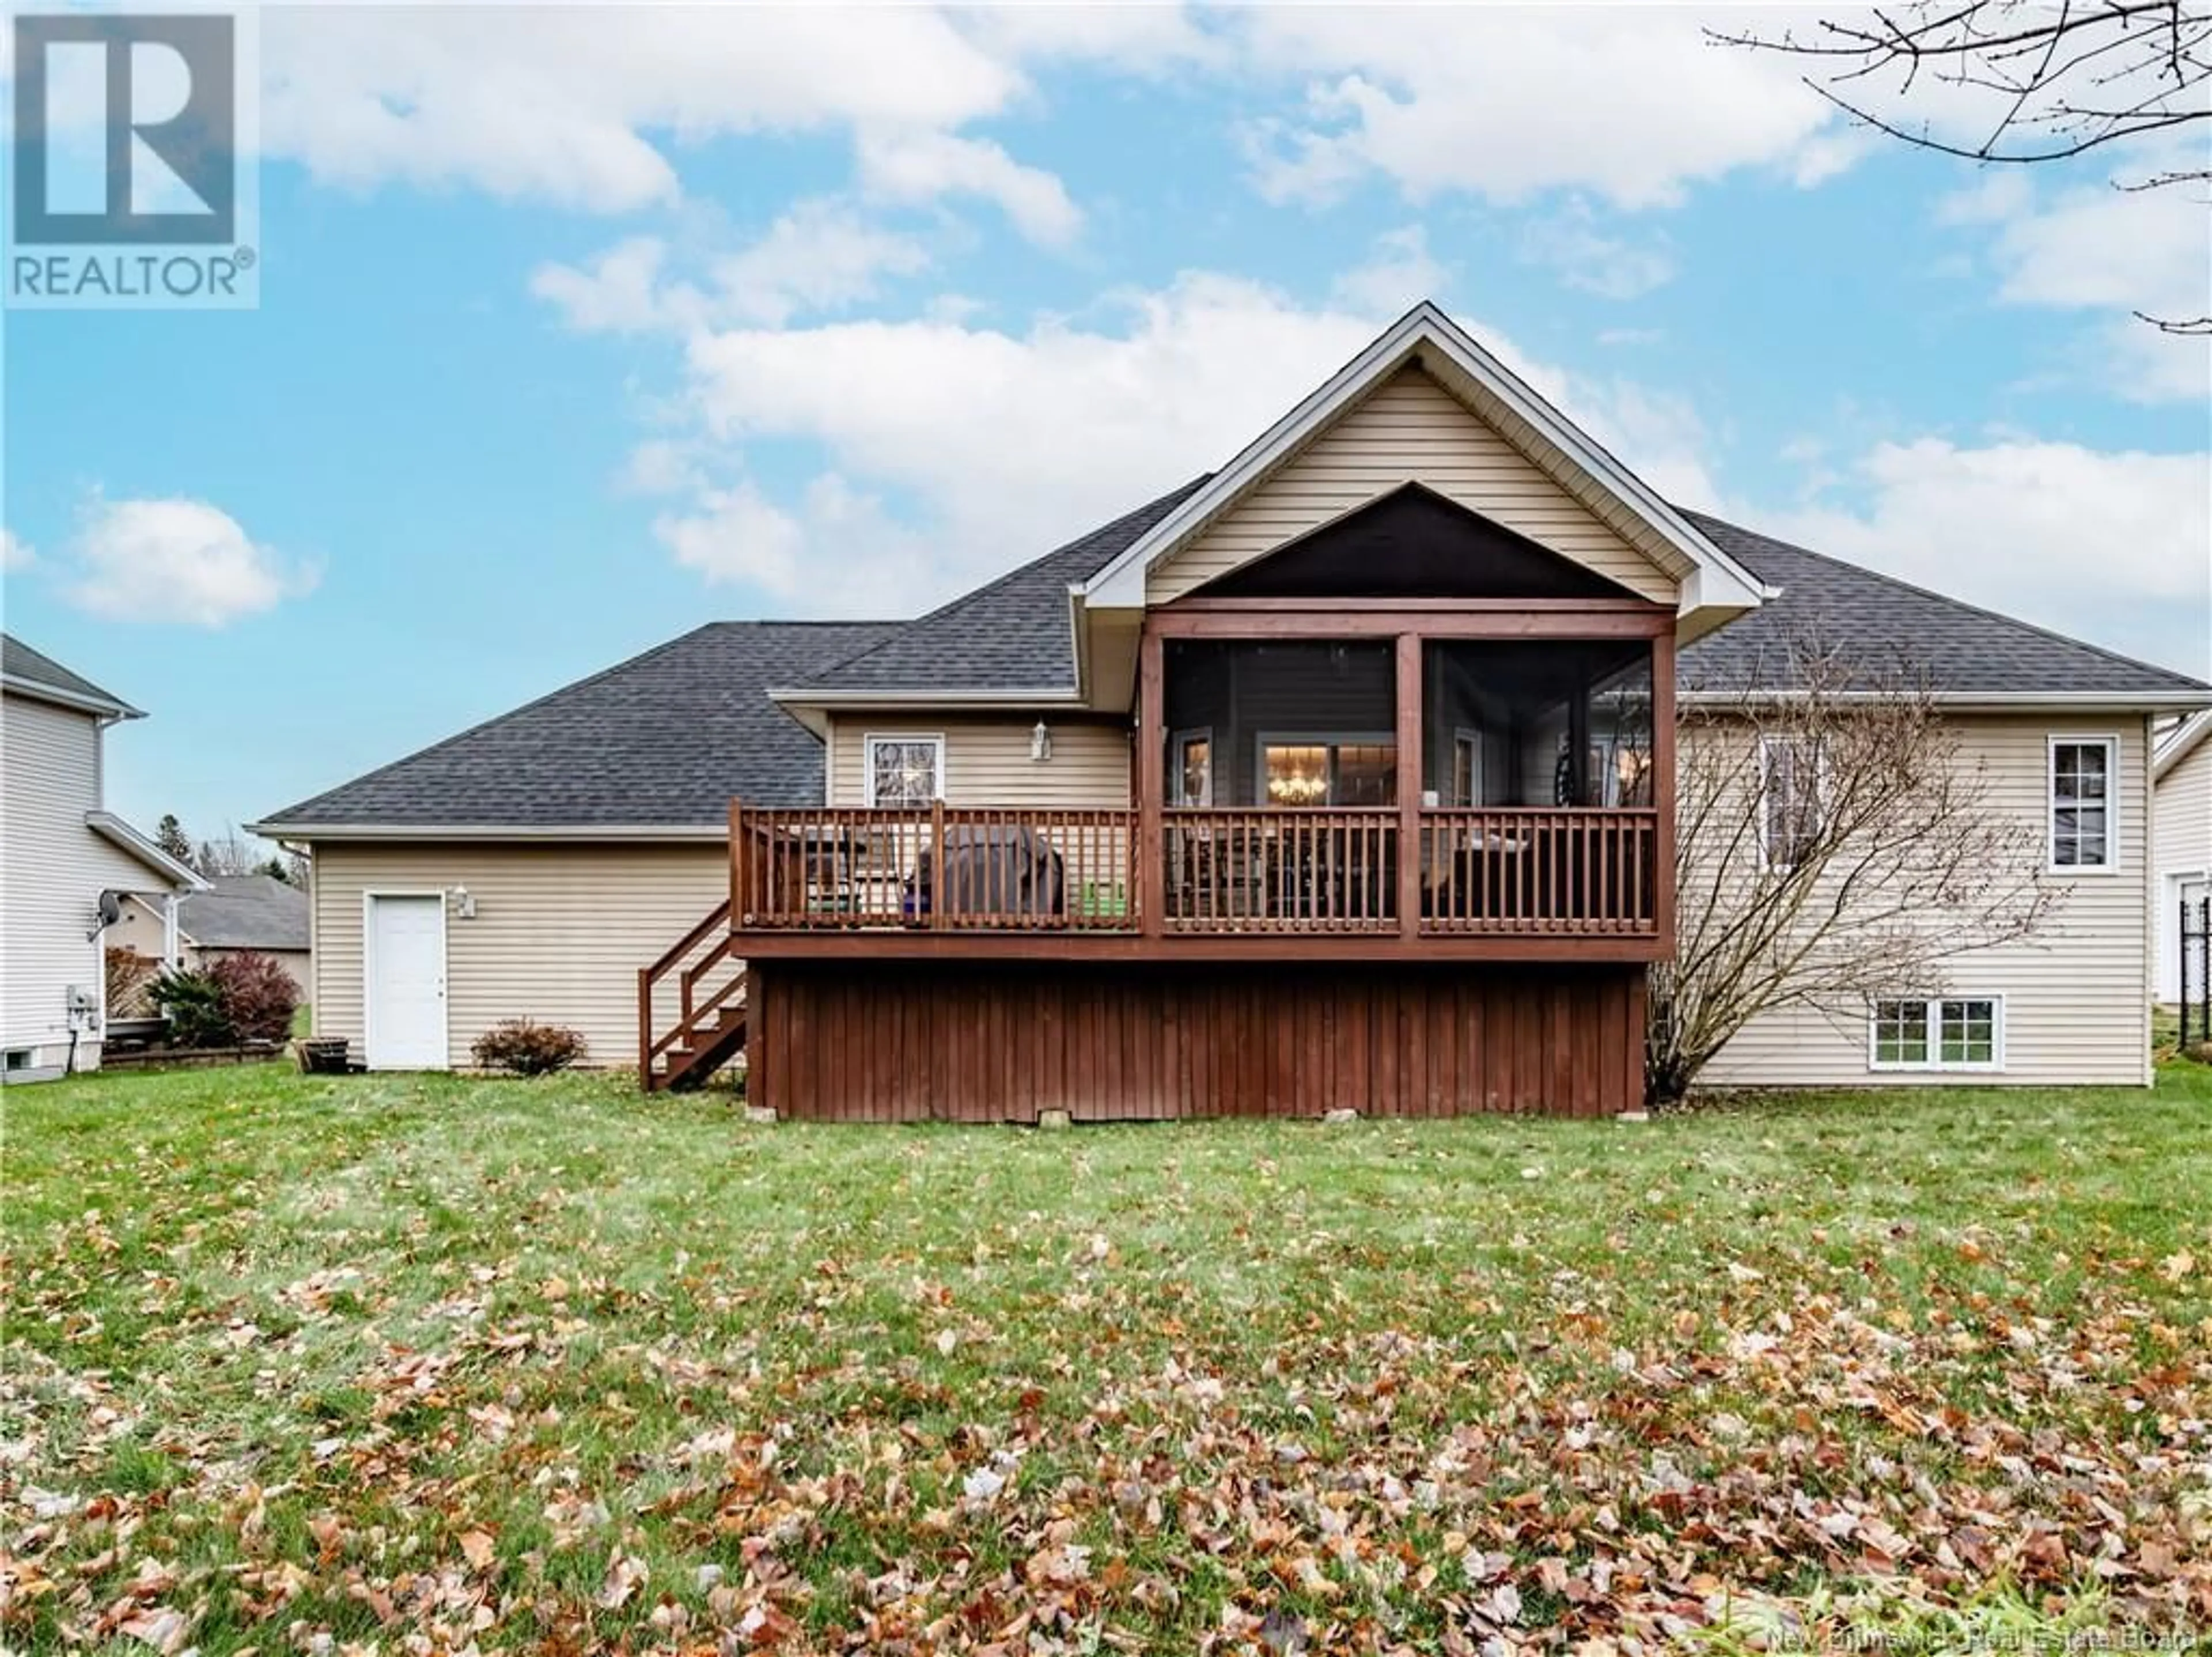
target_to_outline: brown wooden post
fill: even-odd
[[[1655,827],[1654,914],[1656,933],[1662,948],[1671,954],[1674,942],[1676,880],[1675,861],[1676,814],[1676,721],[1675,641],[1671,633],[1652,640],[1653,803],[1656,818]]]
[[[1165,791],[1165,760],[1164,643],[1147,614],[1140,640],[1138,694],[1138,805],[1139,821],[1134,892],[1141,933],[1149,938],[1162,935],[1164,929],[1165,854],[1162,812]]]
[[[767,1045],[763,1026],[765,1014],[762,971],[749,960],[744,966],[744,1004],[745,1024],[745,1101],[748,1106],[774,1108],[776,1102],[769,1092],[774,1081],[768,1073]]]
[[[1412,940],[1419,932],[1421,886],[1421,801],[1425,767],[1424,764],[1422,638],[1418,633],[1402,632],[1396,637],[1395,686],[1396,697],[1397,790],[1399,795],[1398,909],[1400,937]]]
[[[946,897],[950,886],[945,863],[945,807],[941,796],[932,801],[930,881],[928,893],[930,910],[929,925],[934,929],[947,927],[949,920]]]
[[[750,874],[741,801],[733,797],[729,806],[728,827],[731,866],[730,917],[732,929],[743,928],[748,921]]]
[[[652,1092],[651,1052],[653,1039],[652,1012],[653,972],[649,966],[638,969],[639,1026],[638,1031],[638,1068],[641,1091]]]

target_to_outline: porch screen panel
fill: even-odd
[[[1223,808],[1390,805],[1396,801],[1395,657],[1387,641],[1259,643],[1255,641],[1169,640],[1164,661],[1166,728],[1177,732],[1206,731],[1211,804]],[[1197,777],[1185,776],[1183,795],[1191,797]]]

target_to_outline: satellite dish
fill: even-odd
[[[96,906],[97,923],[94,929],[88,934],[88,940],[96,940],[102,930],[117,923],[122,917],[119,893],[112,889],[102,891],[99,895]]]

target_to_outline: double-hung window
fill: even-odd
[[[2000,998],[1966,996],[1876,1001],[1871,1011],[1870,1067],[1876,1070],[1997,1070],[2002,1066],[2002,1015]]]
[[[888,807],[927,806],[943,796],[944,741],[940,735],[869,735],[866,740],[866,759],[869,806]]]
[[[1794,869],[1813,855],[1825,830],[1821,757],[1815,744],[1804,738],[1768,735],[1759,739],[1761,844],[1765,865],[1773,870]]]
[[[2052,738],[2049,751],[2049,866],[2057,872],[2110,871],[2117,862],[2115,795],[2117,745],[2112,738]]]

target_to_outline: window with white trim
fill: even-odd
[[[1803,738],[1769,735],[1759,738],[1759,767],[1761,845],[1765,867],[1777,870],[1795,869],[1816,850],[1824,828],[1820,756],[1815,745]]]
[[[2116,862],[2112,791],[2117,765],[2116,744],[2112,738],[2065,739],[2052,739],[2049,757],[2050,865],[2054,870],[2109,870]]]
[[[868,736],[866,752],[869,806],[888,807],[926,806],[942,797],[944,742],[942,736]]]
[[[1876,1070],[1996,1070],[2002,1065],[2002,999],[1995,997],[1937,997],[1879,1001],[1871,1008],[1870,1068]]]

